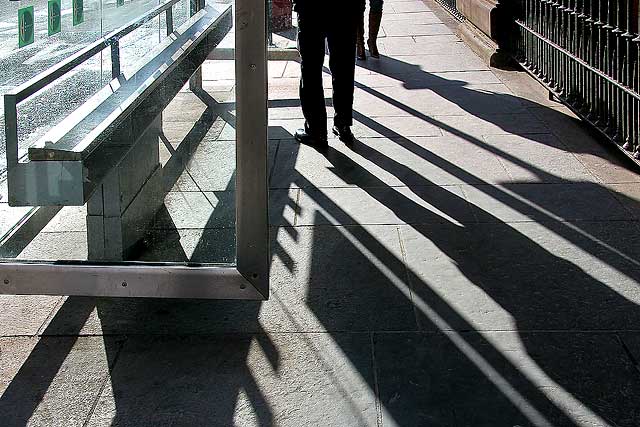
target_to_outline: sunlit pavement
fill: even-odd
[[[526,74],[488,69],[453,33],[442,10],[432,2],[386,0],[381,44],[382,59],[358,62],[354,132],[359,140],[350,148],[333,138],[325,153],[295,144],[291,134],[303,124],[297,93],[299,66],[295,61],[270,63],[270,168],[272,240],[272,293],[269,302],[173,301],[35,297],[0,297],[0,425],[79,425],[494,426],[640,426],[640,309],[640,266],[639,261],[640,177],[620,155],[598,142],[565,108],[554,102]],[[205,65],[205,89],[217,91],[234,76],[228,64],[212,63]],[[330,99],[330,77],[325,74],[325,85]]]

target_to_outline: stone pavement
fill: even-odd
[[[269,302],[174,301],[31,297],[0,297],[0,425],[139,425],[506,426],[640,426],[640,266],[639,261],[640,177],[625,159],[597,141],[565,108],[547,99],[545,92],[523,73],[488,69],[454,34],[443,11],[431,1],[386,1],[381,48],[383,59],[358,63],[354,130],[360,141],[350,148],[333,139],[326,154],[295,144],[291,133],[303,123],[297,97],[297,62],[273,62],[270,71],[270,128],[272,248],[272,294]],[[329,74],[324,80],[330,98]]]

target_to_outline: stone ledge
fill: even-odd
[[[464,21],[458,25],[455,31],[456,35],[466,44],[486,63],[491,67],[502,68],[514,68],[516,64],[509,54],[500,49],[497,43],[477,28],[474,24],[469,21]]]
[[[496,39],[495,28],[495,15],[498,5],[496,0],[457,0],[456,2],[457,8],[464,17],[491,38]]]

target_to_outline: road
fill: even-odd
[[[47,0],[39,0],[15,2],[1,0],[3,5],[0,9],[0,96],[20,85],[81,49],[105,34],[144,14],[158,4],[159,0],[128,0],[123,7],[116,7],[116,0],[84,0],[85,10],[85,22],[77,26],[72,26],[72,11],[71,0],[62,0],[62,30],[59,34],[47,36]],[[51,128],[105,85],[111,78],[111,65],[109,53],[105,51],[20,105],[18,111],[21,155]],[[155,19],[122,40],[122,66],[125,73],[141,57],[159,42],[163,20]],[[35,21],[35,39],[34,44],[18,49],[18,8],[34,5]],[[5,176],[6,169],[4,118],[4,104],[0,101],[0,180]],[[175,26],[179,25],[186,20],[188,11],[188,0],[183,0],[175,9]]]

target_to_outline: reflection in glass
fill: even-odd
[[[120,39],[115,57],[107,47],[17,105],[18,167],[36,165],[39,172],[28,170],[20,182],[18,200],[15,188],[7,185],[7,156],[4,151],[7,133],[3,127],[0,136],[0,259],[38,260],[182,262],[210,264],[235,264],[235,189],[234,56],[225,55],[225,60],[207,61],[202,68],[202,78],[187,79],[195,70],[192,59],[207,54],[204,47],[190,51],[185,42],[201,24],[221,46],[234,46],[230,28],[212,28],[213,15],[224,10],[223,2],[206,2],[210,9],[191,18],[189,0],[179,0],[173,8],[172,21],[175,34],[168,38],[168,19],[163,12]],[[120,27],[140,19],[163,2],[156,0],[134,0],[122,3],[115,0],[61,0],[60,23],[50,21],[51,0],[11,2],[0,10],[0,25],[16,30],[0,33],[0,96],[5,94]],[[18,47],[17,10],[34,5],[36,31],[32,46]],[[24,200],[38,200],[28,207]],[[59,32],[51,30],[51,25],[59,25]],[[0,114],[6,114],[0,102]]]

